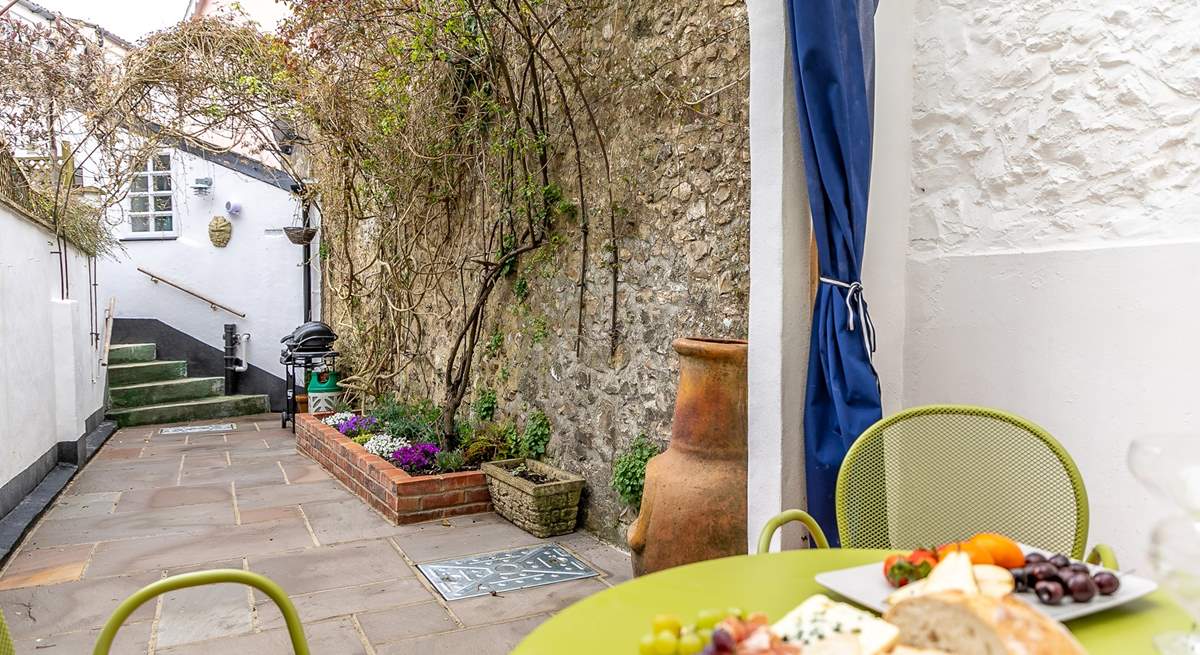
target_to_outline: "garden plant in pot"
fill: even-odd
[[[584,478],[539,461],[545,452],[550,436],[550,424],[544,413],[537,411],[530,416],[523,432],[518,435],[513,429],[507,434],[508,451],[519,456],[483,464],[482,469],[486,477],[495,510],[507,519],[536,537],[543,538],[569,533],[575,530],[581,493],[584,485]]]

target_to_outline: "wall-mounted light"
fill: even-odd
[[[242,208],[241,204],[236,202],[231,201],[227,201],[225,204],[226,213],[231,217],[235,217],[240,215]]]
[[[212,178],[207,177],[205,178],[196,178],[191,186],[193,193],[198,196],[204,196],[209,194],[213,185]]]

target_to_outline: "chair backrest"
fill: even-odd
[[[6,624],[2,610],[0,610],[0,655],[16,655],[14,646]]]
[[[999,532],[1027,544],[1082,559],[1088,531],[1088,503],[1084,483],[1071,457],[1057,441],[1034,423],[1001,411],[971,406],[933,405],[909,409],[884,419],[867,429],[852,445],[842,465],[836,488],[838,528],[842,546],[857,548],[925,548],[967,538],[979,532]]]

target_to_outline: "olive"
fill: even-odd
[[[1013,577],[1015,591],[1020,592],[1028,591],[1029,576],[1026,568],[1022,567],[1010,569],[1010,573]]]
[[[1036,583],[1035,592],[1041,602],[1048,605],[1056,605],[1060,603],[1064,595],[1063,587],[1058,581],[1046,580],[1042,580]]]
[[[1105,595],[1110,595],[1119,589],[1120,583],[1120,579],[1113,573],[1106,571],[1102,571],[1097,573],[1093,576],[1093,580],[1100,594]]]
[[[736,642],[730,633],[722,629],[714,631],[711,644],[716,648],[717,652],[724,652],[733,653],[736,648]]]
[[[1058,568],[1062,568],[1069,567],[1071,563],[1070,559],[1065,556],[1060,554],[1057,554],[1050,557],[1048,561]]]
[[[1044,562],[1047,558],[1043,554],[1035,552],[1033,552],[1026,554],[1025,559],[1026,566],[1028,565],[1040,562]]]
[[[1070,570],[1078,573],[1091,574],[1091,571],[1087,564],[1080,562],[1072,562],[1068,567]]]
[[[1066,586],[1074,601],[1082,603],[1090,601],[1097,593],[1098,587],[1089,574],[1083,573],[1075,573],[1068,581]]]
[[[1027,583],[1035,583],[1048,580],[1058,581],[1058,568],[1048,562],[1038,562],[1026,567],[1027,577]]]

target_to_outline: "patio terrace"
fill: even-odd
[[[280,583],[296,604],[314,653],[385,655],[391,653],[505,653],[553,612],[629,577],[628,556],[583,532],[552,539],[601,572],[600,577],[451,602],[444,602],[415,569],[418,563],[542,543],[491,512],[399,527],[385,521],[310,460],[296,453],[291,431],[279,429],[278,417],[271,414],[228,419],[238,427],[230,433],[160,434],[160,425],[120,429],[64,492],[0,572],[0,606],[8,620],[19,653],[89,653],[103,623],[122,598],[160,577],[202,569],[239,568],[262,573]],[[119,634],[113,653],[176,655],[208,653],[287,652],[288,644],[280,615],[265,597],[235,585],[216,585],[167,594],[139,609]]]

